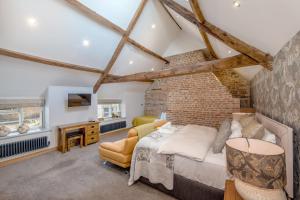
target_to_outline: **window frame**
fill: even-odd
[[[122,113],[123,115],[122,108],[122,101],[120,100],[111,100],[113,101],[105,100],[98,100],[97,109],[97,118],[100,120],[108,121],[109,120],[118,119],[122,118]],[[109,105],[110,107],[109,106],[109,110],[108,112],[110,116],[111,114],[111,117],[104,117],[104,109],[102,109],[103,116],[101,118],[99,110],[101,109],[100,106],[102,105]],[[116,104],[118,105],[118,109],[119,110],[118,112],[119,116],[118,118],[114,118],[112,117],[113,111],[112,113],[113,108],[112,110],[113,105],[117,105]]]
[[[15,113],[15,111],[18,115],[19,119],[18,121],[19,121],[17,126],[15,130],[14,128],[10,133],[18,132],[18,126],[19,126],[24,123],[25,119],[26,121],[25,117],[24,108],[32,108],[36,107],[41,108],[40,112],[40,116],[39,120],[41,120],[41,125],[37,127],[30,127],[30,131],[39,130],[45,128],[45,106],[29,106],[23,107],[25,106],[21,106],[19,107],[17,106],[12,108],[0,109],[1,110],[5,110],[10,111],[11,109],[11,113]],[[3,122],[0,122],[0,125],[4,125],[4,126],[6,125],[1,123]],[[9,114],[10,112],[6,113]]]

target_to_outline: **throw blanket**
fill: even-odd
[[[177,130],[180,130],[181,126],[176,127],[172,129],[174,130],[167,132],[161,132],[158,130],[146,136],[140,140],[135,147],[132,157],[130,172],[130,178],[128,184],[131,185],[142,176],[149,179],[150,182],[155,183],[162,183],[167,189],[172,190],[173,188],[173,177],[174,155],[168,155],[156,154],[161,144],[171,135]]]
[[[142,138],[150,133],[154,132],[156,130],[154,124],[155,123],[148,123],[150,124],[145,124],[135,127],[136,130],[138,134],[139,140],[142,139]]]
[[[190,158],[199,161],[203,161],[207,155],[208,151],[215,139],[218,131],[214,128],[204,126],[194,125],[187,125],[179,131],[168,138],[168,140],[159,147],[158,153],[165,154],[169,154],[173,155],[175,154]]]

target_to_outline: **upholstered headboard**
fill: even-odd
[[[287,126],[269,118],[259,113],[256,113],[256,117],[257,121],[261,123],[264,127],[277,136],[276,139],[276,143],[282,147],[285,151],[286,163],[287,183],[285,189],[289,196],[289,197],[293,198],[293,129]]]
[[[259,113],[255,113],[256,120],[262,124],[268,130],[276,135],[276,143],[282,147],[285,151],[286,162],[287,184],[285,188],[286,192],[288,193],[289,197],[293,198],[293,129],[285,125],[267,117]],[[250,115],[252,114],[240,113],[234,113],[233,115],[233,119],[238,121],[240,117],[244,115]]]

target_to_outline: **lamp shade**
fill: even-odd
[[[254,139],[238,138],[226,140],[227,170],[236,178],[244,182],[260,188],[271,189],[282,189],[286,184],[286,177],[285,156],[284,149],[277,145],[272,143],[261,140]]]

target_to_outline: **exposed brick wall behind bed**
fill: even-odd
[[[217,78],[213,73],[203,73],[199,74],[166,78],[155,81],[153,85],[146,91],[145,98],[145,114],[159,116],[161,112],[167,112],[167,117],[175,124],[196,124],[217,127],[227,117],[231,117],[232,112],[238,111],[240,107],[240,100],[237,98],[233,98],[229,91]],[[172,66],[195,63],[196,62],[203,62],[205,59],[201,52],[194,51],[187,54],[169,57]]]

